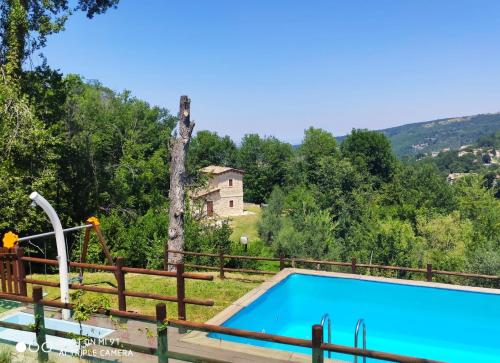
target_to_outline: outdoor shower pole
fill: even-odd
[[[65,303],[69,303],[68,270],[66,248],[64,233],[60,220],[56,212],[49,202],[42,196],[36,192],[30,194],[30,199],[35,203],[42,208],[49,218],[54,230],[55,234],[58,255],[57,257],[59,268],[61,302]],[[62,318],[67,321],[70,317],[70,309],[62,309]]]

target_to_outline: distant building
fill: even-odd
[[[228,217],[233,216],[242,215],[244,206],[243,197],[243,178],[244,172],[234,168],[211,165],[200,170],[209,176],[208,186],[193,193],[192,200],[200,206],[201,213],[208,216]]]
[[[467,175],[470,175],[470,173],[450,173],[447,178],[447,182],[450,184],[452,184],[456,182],[459,179]]]

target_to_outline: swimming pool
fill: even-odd
[[[332,321],[332,343],[349,346],[353,346],[355,325],[360,317],[365,320],[367,332],[367,349],[457,363],[473,362],[477,363],[500,361],[500,295],[496,289],[492,293],[411,285],[400,282],[387,282],[350,278],[311,275],[299,273],[292,273],[223,323],[222,326],[298,338],[311,339],[311,326],[319,323],[323,314],[328,313]],[[309,349],[218,334],[210,334],[209,337],[271,348],[311,354]],[[352,361],[352,356],[332,353],[332,358]]]
[[[22,342],[27,345],[36,346],[36,338],[35,333],[5,328],[0,328],[0,339],[5,341],[16,342]],[[46,340],[47,346],[50,350],[68,353],[79,353],[78,344],[75,340],[47,335]],[[78,323],[50,318],[45,318],[45,328],[78,334],[80,333],[80,327]],[[34,324],[34,315],[22,312],[18,312],[11,315],[6,316],[0,319],[2,321],[19,324],[26,325]],[[115,330],[82,324],[82,335],[94,338],[104,338]]]

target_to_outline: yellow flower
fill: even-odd
[[[5,233],[4,237],[3,238],[3,247],[7,248],[11,248],[15,245],[19,238],[15,233],[8,231],[10,232]]]
[[[89,218],[88,217],[87,222],[88,222],[94,225],[95,226],[99,226],[100,224],[99,219],[97,217],[93,216]]]

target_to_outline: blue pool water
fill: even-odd
[[[0,339],[12,342],[22,342],[27,345],[36,346],[36,338],[35,333],[28,332],[5,328],[0,328]],[[54,351],[70,353],[78,353],[79,349],[77,342],[75,340],[47,335],[46,337],[47,347]],[[45,328],[78,334],[80,333],[80,327],[78,323],[50,318],[45,318]],[[115,330],[82,324],[82,335],[94,338],[104,338]],[[21,312],[10,315],[0,319],[3,321],[25,325],[34,324],[34,315]]]
[[[440,288],[414,286],[402,284],[300,274],[292,274],[226,321],[222,326],[291,337],[311,339],[311,326],[319,323],[323,314],[328,313],[332,320],[332,343],[353,347],[355,325],[359,318],[365,319],[367,331],[367,348],[375,350],[456,363],[500,362],[500,294],[472,292]],[[210,333],[210,337],[277,349],[308,353],[309,349]],[[332,353],[332,358],[352,361],[352,356]]]

